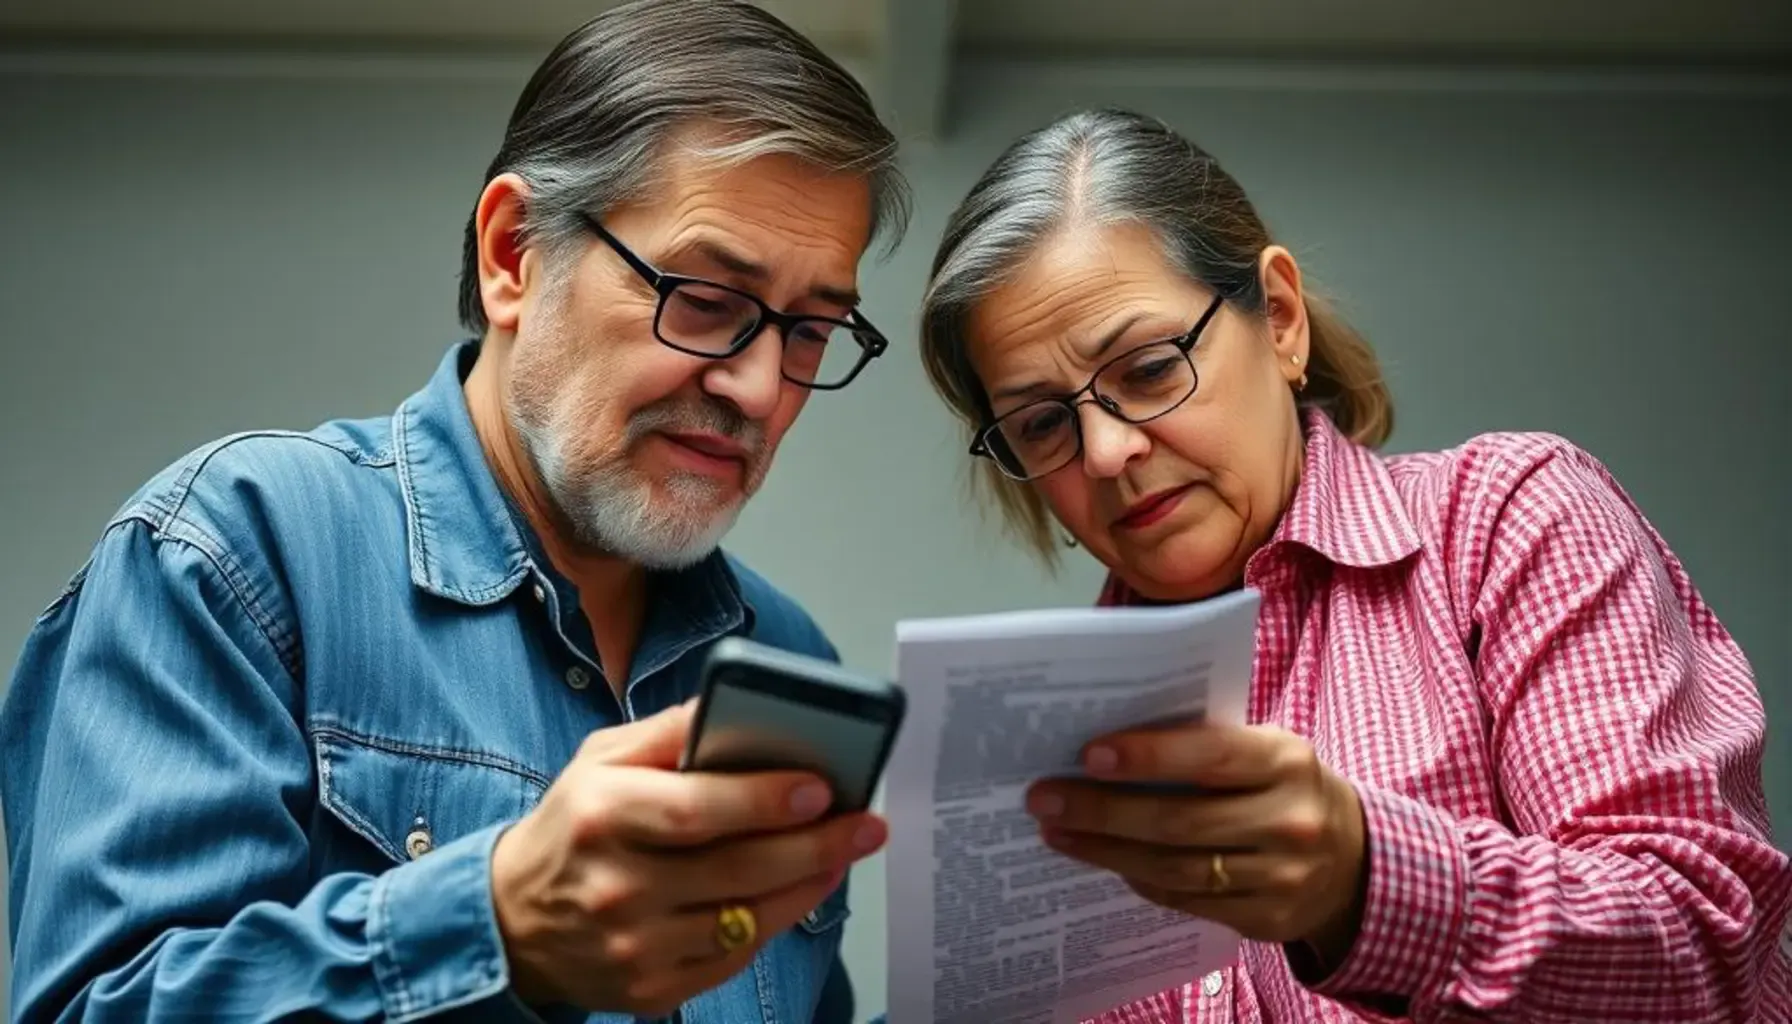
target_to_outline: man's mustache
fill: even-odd
[[[707,395],[701,402],[664,400],[644,408],[632,415],[627,428],[627,441],[630,446],[652,433],[712,433],[726,437],[741,445],[753,460],[760,456],[764,442],[764,430],[762,424],[750,419],[733,404]]]

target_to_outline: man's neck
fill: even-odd
[[[577,587],[594,632],[606,675],[618,688],[626,677],[628,661],[644,620],[647,574],[640,565],[606,554],[592,552],[576,544],[526,454],[503,405],[504,364],[501,350],[488,339],[464,384],[471,421],[498,484],[521,511],[555,568]]]

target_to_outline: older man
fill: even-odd
[[[831,657],[832,646],[800,607],[716,547],[813,390],[844,387],[886,344],[855,309],[858,260],[881,230],[898,233],[906,206],[891,137],[852,78],[798,35],[755,7],[721,0],[670,0],[616,7],[569,36],[543,63],[521,97],[467,226],[460,311],[476,338],[449,350],[434,378],[387,419],[332,422],[307,433],[259,432],[217,441],[168,468],[129,500],[29,638],[1,720],[17,1020],[464,1019],[499,1021],[675,1014],[687,1022],[850,1020],[853,1000],[839,958],[848,866],[881,846],[886,826],[873,814],[826,817],[826,788],[800,774],[708,776],[675,772],[701,654],[725,634]]]

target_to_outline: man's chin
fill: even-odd
[[[740,484],[702,473],[662,472],[652,476],[636,473],[632,481],[619,480],[613,475],[600,477],[573,491],[572,508],[562,507],[573,526],[579,546],[588,551],[633,562],[651,569],[677,569],[697,563],[715,551],[740,514],[747,496]]]
[[[699,562],[714,552],[734,525],[744,505],[744,498],[736,492],[732,500],[717,500],[712,490],[697,501],[691,493],[677,494],[675,488],[673,494],[657,493],[642,514],[632,522],[604,524],[616,553],[654,569],[679,569]]]

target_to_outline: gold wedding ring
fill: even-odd
[[[1215,894],[1225,893],[1231,886],[1231,881],[1224,865],[1222,852],[1215,852],[1212,856],[1210,875],[1210,891]]]
[[[757,930],[756,917],[748,907],[736,905],[722,908],[718,914],[716,936],[718,943],[726,953],[730,953],[752,944],[756,937]]]

